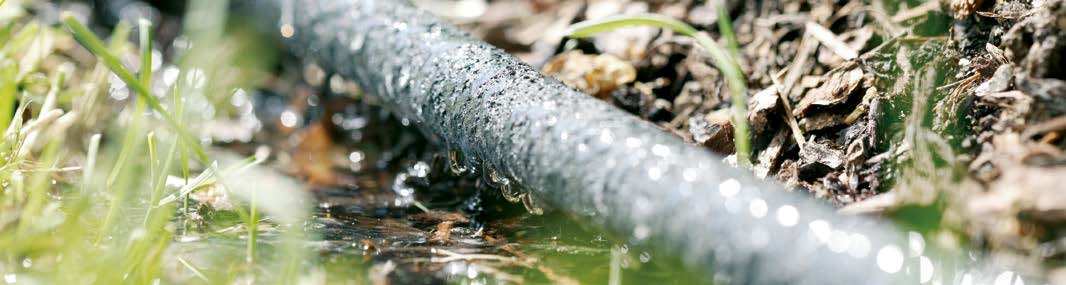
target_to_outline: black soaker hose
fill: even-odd
[[[721,163],[722,158],[603,102],[546,77],[518,59],[405,2],[372,0],[276,0],[243,2],[271,20],[280,19],[280,33],[293,54],[360,83],[365,90],[441,144],[453,150],[456,171],[484,170],[512,197],[528,192],[534,201],[562,211],[614,233],[631,244],[651,247],[659,255],[679,256],[689,269],[727,276],[736,284],[889,284],[934,278],[946,284],[994,279],[1004,273],[987,270],[972,270],[912,253],[914,244],[893,226],[868,218],[836,214],[832,208]]]

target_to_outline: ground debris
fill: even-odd
[[[820,86],[808,92],[796,106],[795,115],[800,116],[808,114],[812,108],[821,107],[828,107],[838,105],[847,101],[857,89],[863,81],[863,70],[856,64],[852,63],[829,72],[826,78]]]
[[[972,133],[964,139],[963,145],[969,146],[974,153],[968,164],[969,175],[958,190],[948,192],[955,199],[971,235],[980,239],[998,254],[1010,256],[1048,256],[1047,245],[1063,238],[1061,225],[1066,224],[1066,197],[1061,193],[1062,177],[1066,176],[1066,147],[1062,135],[1066,112],[1066,71],[1066,11],[1066,3],[1060,0],[1043,1],[1000,1],[969,7],[970,11],[955,10],[958,47],[963,55],[961,79],[953,94],[954,99],[971,109],[959,108],[959,115],[971,119],[967,125]],[[1025,266],[1031,271],[1055,270],[1030,259]],[[975,43],[983,43],[983,48],[977,48]]]
[[[548,75],[554,77],[569,86],[602,99],[607,98],[611,92],[617,88],[633,81],[636,76],[636,71],[631,64],[609,54],[587,55],[580,51],[571,51],[557,56],[544,65],[543,72]]]
[[[839,170],[843,168],[845,161],[843,160],[844,154],[842,150],[835,148],[825,141],[812,141],[807,142],[806,147],[800,150],[799,157],[798,174],[800,179],[810,182],[818,179],[824,177],[831,172]]]
[[[734,152],[734,144],[733,125],[731,120],[732,112],[728,109],[722,109],[703,116],[695,117],[690,118],[688,122],[689,131],[692,135],[692,138],[695,143],[705,146],[718,153],[725,154],[729,154]]]
[[[418,227],[423,227],[432,226],[443,223],[466,224],[470,222],[469,218],[466,217],[459,213],[436,210],[431,210],[431,211],[420,213],[407,217],[408,220]]]
[[[771,115],[779,111],[780,106],[778,93],[776,85],[761,91],[755,94],[749,99],[748,114],[748,121],[753,132],[758,135],[767,130],[768,125],[771,120]]]
[[[770,143],[766,148],[759,152],[755,159],[756,163],[753,168],[756,176],[760,178],[767,178],[772,172],[776,171],[782,155],[785,150],[786,143],[788,143],[789,135],[789,130],[783,128],[778,130],[777,134],[773,138]]]
[[[333,170],[332,156],[333,146],[333,141],[328,132],[322,124],[314,124],[312,127],[303,132],[301,139],[293,152],[293,160],[300,175],[306,177],[311,184],[320,185],[336,185],[338,177]]]
[[[950,0],[950,6],[954,13],[954,17],[958,19],[963,19],[968,17],[974,14],[977,10],[985,1],[983,0]]]

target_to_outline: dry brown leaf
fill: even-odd
[[[806,95],[797,105],[795,111],[795,115],[800,116],[807,113],[810,108],[817,106],[831,106],[844,103],[862,82],[864,74],[857,64],[848,64],[841,68],[831,71],[827,76],[825,81],[819,87],[809,91]]]
[[[333,165],[331,159],[330,152],[333,147],[332,139],[327,130],[322,124],[313,124],[304,134],[298,145],[293,153],[293,159],[300,175],[307,177],[309,183],[317,185],[332,185],[337,183],[337,177],[333,170]]]
[[[571,51],[557,56],[544,65],[543,72],[561,81],[569,86],[601,99],[608,97],[611,91],[619,87],[634,81],[636,77],[636,70],[630,63],[609,54],[587,55],[579,51]]]

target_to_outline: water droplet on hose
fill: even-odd
[[[358,52],[362,49],[365,42],[365,36],[361,33],[356,33],[353,38],[349,44],[349,49],[354,52]]]

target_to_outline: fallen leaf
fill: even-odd
[[[576,50],[558,55],[545,64],[543,68],[544,73],[557,79],[569,86],[601,99],[607,98],[614,89],[634,81],[636,77],[636,69],[629,63],[610,54],[588,55]]]
[[[809,91],[797,105],[794,114],[801,117],[805,114],[812,108],[816,106],[832,106],[844,103],[862,82],[864,74],[857,64],[851,63],[830,72],[827,76],[825,81],[818,87]]]

